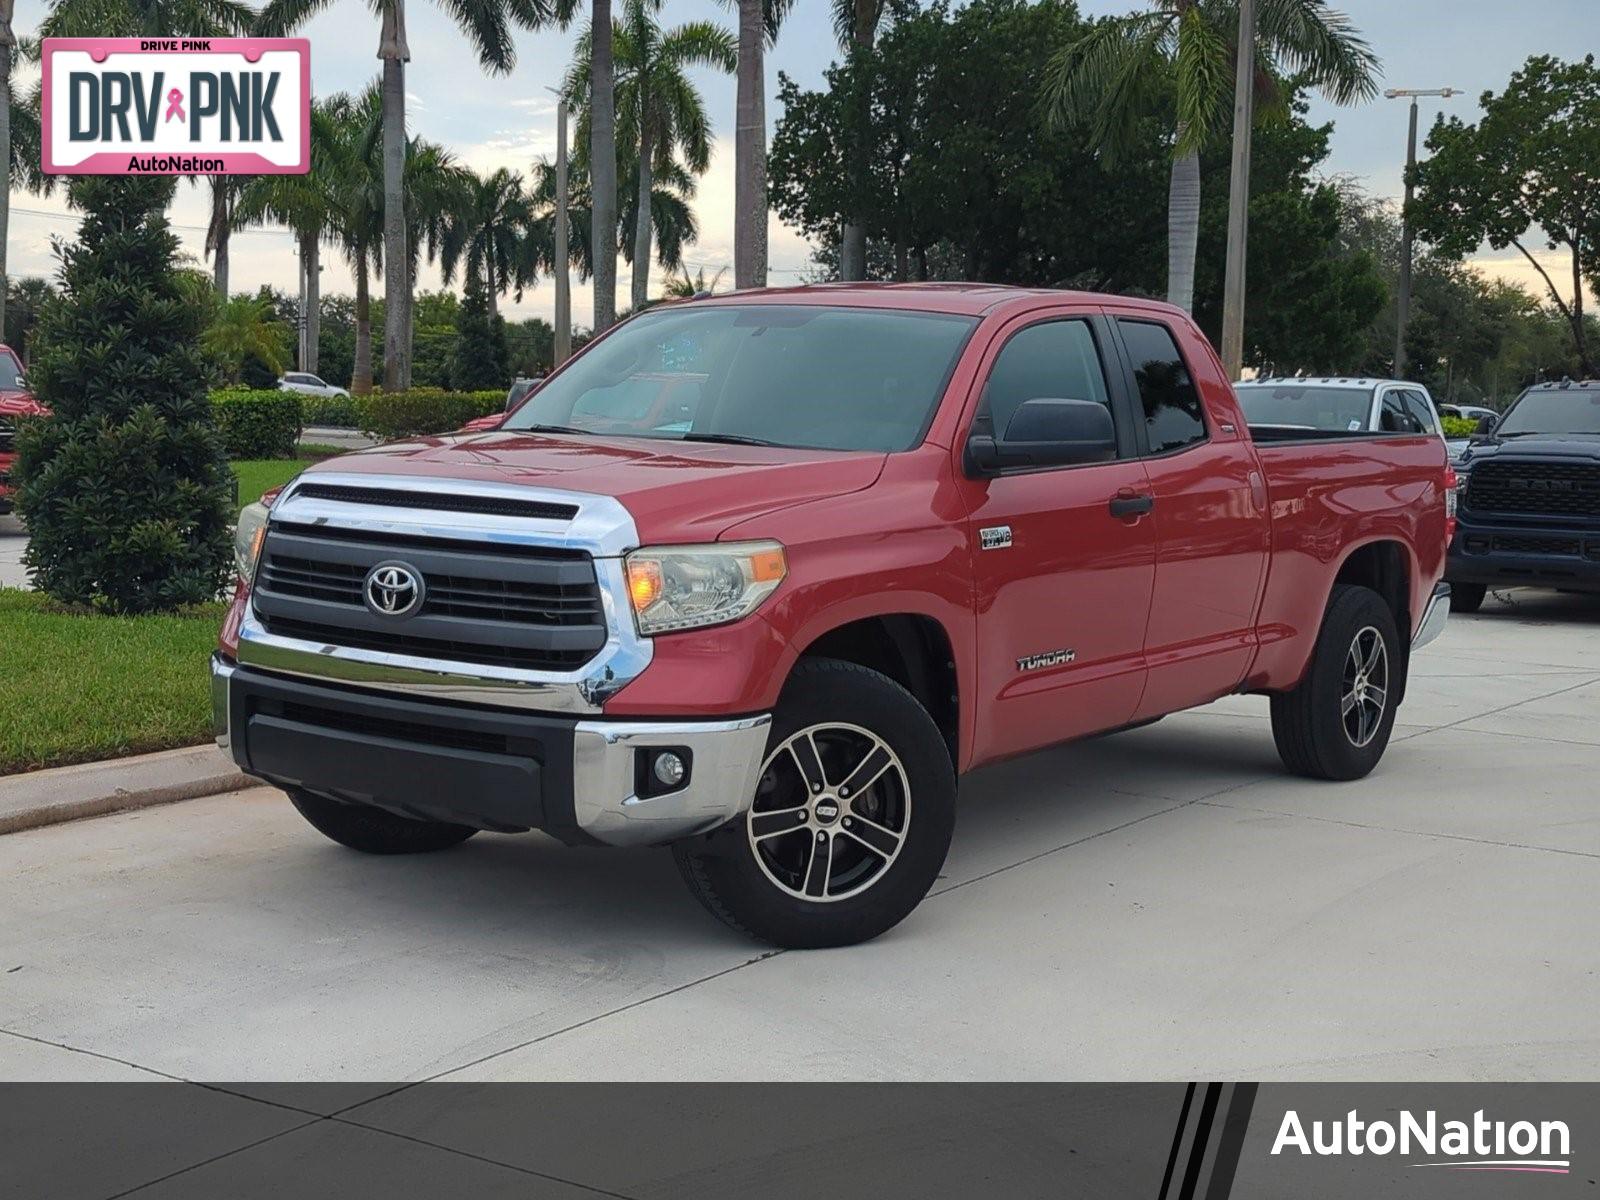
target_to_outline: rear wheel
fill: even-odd
[[[1450,606],[1451,613],[1477,613],[1486,598],[1487,589],[1485,585],[1456,583],[1451,585]]]
[[[422,853],[447,849],[469,839],[477,830],[471,827],[450,823],[406,818],[369,805],[347,803],[296,788],[288,793],[293,805],[312,826],[332,840],[346,847],[366,853],[384,855]]]
[[[688,885],[709,911],[732,927],[772,944],[793,948],[837,946],[867,941],[897,924],[920,902],[938,876],[953,834],[955,782],[948,749],[933,719],[907,691],[881,674],[850,663],[818,658],[800,663],[780,699],[752,806],[741,819],[708,836],[676,843],[673,854]]]
[[[1298,688],[1272,697],[1271,712],[1274,740],[1284,765],[1295,774],[1331,780],[1350,780],[1365,776],[1378,764],[1390,738],[1399,698],[1404,692],[1406,659],[1392,612],[1380,595],[1366,587],[1339,585],[1330,599],[1309,669]]]

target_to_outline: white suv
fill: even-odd
[[[345,389],[327,383],[315,375],[301,372],[285,373],[279,380],[280,390],[325,397],[349,397],[350,393]]]

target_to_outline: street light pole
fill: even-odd
[[[553,367],[559,367],[571,354],[571,312],[568,213],[569,198],[568,185],[567,102],[560,89],[546,88],[558,98],[557,121],[556,205],[555,222],[555,305]]]
[[[1233,151],[1231,171],[1224,293],[1221,357],[1225,371],[1231,380],[1239,379],[1242,367],[1251,147],[1253,127],[1253,91],[1255,72],[1255,0],[1240,0],[1233,131]]]
[[[1403,378],[1406,367],[1405,336],[1408,322],[1412,282],[1413,234],[1409,211],[1413,196],[1412,174],[1416,163],[1416,146],[1418,123],[1418,96],[1436,96],[1447,99],[1459,93],[1459,89],[1443,88],[1439,89],[1388,89],[1384,94],[1387,99],[1410,98],[1409,119],[1402,219],[1401,252],[1397,301],[1397,323],[1393,370],[1395,378]]]

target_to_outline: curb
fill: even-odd
[[[242,772],[226,753],[211,744],[0,777],[0,836],[60,823],[214,795],[254,786],[259,782]]]

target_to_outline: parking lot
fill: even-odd
[[[1371,779],[1341,786],[1290,779],[1278,767],[1262,698],[1236,698],[1144,728],[989,769],[965,780],[957,841],[936,890],[904,924],[874,944],[838,951],[772,953],[721,928],[689,898],[666,852],[570,851],[538,836],[482,837],[433,858],[363,858],[323,841],[269,788],[0,837],[0,1072],[5,1078],[378,1079],[1129,1079],[1152,1078],[1580,1079],[1600,1074],[1600,940],[1594,936],[1600,865],[1600,601],[1519,591],[1460,618],[1418,659],[1390,752]]]

